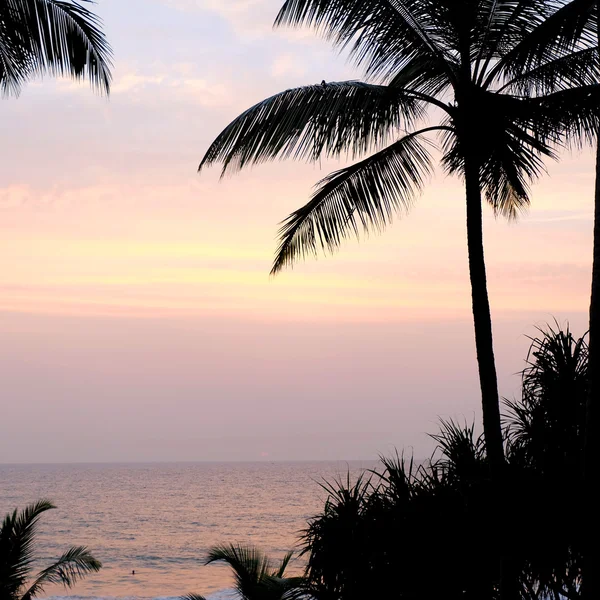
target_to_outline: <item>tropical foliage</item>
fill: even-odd
[[[103,92],[109,92],[111,77],[110,67],[111,49],[101,29],[98,17],[84,6],[91,0],[74,1],[70,0],[0,0],[0,89],[3,94],[17,94],[27,80],[36,75],[48,74],[89,80],[93,87]]]
[[[303,586],[303,579],[299,577],[286,577],[285,573],[293,554],[288,552],[278,566],[274,566],[268,557],[255,547],[230,544],[215,546],[209,552],[206,564],[224,562],[230,566],[233,571],[235,581],[234,586],[240,597],[244,600],[281,600]],[[202,596],[195,594],[184,596],[184,600],[205,600]]]
[[[66,551],[53,563],[35,575],[32,574],[35,557],[34,548],[39,519],[43,513],[56,507],[46,500],[41,500],[20,511],[16,510],[6,515],[0,528],[0,600],[30,600],[44,592],[45,588],[51,584],[61,584],[69,588],[87,574],[98,571],[102,564],[83,546],[72,547]]]
[[[276,25],[312,26],[339,47],[348,50],[352,59],[364,70],[366,81],[327,82],[283,91],[249,108],[223,130],[206,152],[199,168],[221,162],[224,173],[278,158],[308,159],[345,156],[360,160],[322,179],[309,202],[290,215],[280,229],[280,243],[273,267],[274,273],[321,248],[334,251],[346,237],[385,227],[398,213],[403,214],[421,191],[434,166],[433,147],[439,148],[443,170],[460,176],[465,182],[467,211],[467,236],[475,333],[484,418],[484,431],[490,465],[499,474],[504,463],[500,414],[483,248],[482,196],[496,213],[513,219],[529,204],[529,183],[543,171],[543,164],[565,142],[592,139],[598,126],[599,97],[596,0],[316,0],[286,0],[277,18]]]
[[[419,465],[401,456],[383,460],[383,469],[352,482],[348,479],[324,485],[329,495],[322,513],[310,521],[302,539],[308,562],[306,574],[313,597],[334,600],[353,600],[368,597],[392,597],[423,600],[456,599],[491,600],[499,597],[501,556],[509,552],[518,598],[525,600],[579,598],[581,586],[581,540],[576,516],[581,505],[579,470],[571,468],[581,459],[586,388],[587,347],[584,339],[576,340],[569,331],[547,329],[532,341],[520,399],[508,402],[505,428],[508,463],[507,490],[496,506],[507,514],[501,537],[494,536],[495,521],[486,507],[494,503],[495,490],[487,476],[487,458],[483,441],[471,427],[444,421],[436,436],[437,450],[431,460]]]

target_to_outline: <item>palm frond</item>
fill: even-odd
[[[386,142],[391,128],[409,126],[421,115],[422,105],[415,97],[399,89],[353,81],[314,85],[291,89],[271,97],[255,105],[243,113],[224,129],[212,144],[202,160],[199,169],[217,162],[223,162],[223,173],[277,158],[290,158],[316,160],[322,155],[333,156],[346,152],[357,155]]]
[[[576,87],[588,86],[597,83],[600,77],[600,68],[598,58],[598,48],[594,47],[580,50],[557,58],[521,73],[507,82],[502,86],[501,91],[531,97],[541,96],[559,91]]]
[[[14,597],[25,583],[30,573],[34,558],[33,547],[39,519],[44,512],[55,508],[51,502],[45,499],[29,505],[21,511],[16,510],[6,515],[0,528],[0,596],[8,598]]]
[[[244,598],[252,598],[252,592],[269,574],[271,567],[269,560],[258,548],[251,546],[245,546],[229,544],[227,545],[219,545],[211,548],[205,562],[206,565],[216,562],[225,562],[232,568],[235,578],[235,587]]]
[[[422,188],[425,177],[431,173],[431,157],[425,145],[418,138],[426,129],[405,136],[387,148],[351,166],[335,172],[323,179],[309,203],[293,213],[284,223],[280,230],[280,244],[272,270],[273,274],[309,253],[315,253],[319,245],[324,249],[334,250],[349,233],[359,235],[359,225],[366,231],[370,229],[381,230],[392,218],[394,212],[408,209],[415,194]]]
[[[600,123],[600,83],[593,84],[561,90],[551,94],[528,100],[531,110],[535,112],[535,125],[537,138],[560,142],[564,138],[565,143],[580,145],[594,142]]]
[[[568,53],[595,46],[597,42],[596,4],[594,0],[572,0],[562,5],[549,16],[543,20],[519,42],[502,55],[487,75],[484,85],[486,87],[499,77],[511,78],[546,62],[551,61]]]
[[[17,92],[25,80],[32,76],[46,73],[78,79],[88,79],[94,88],[106,93],[110,91],[111,73],[111,49],[102,31],[99,18],[78,2],[53,0],[5,0],[0,16],[0,31],[2,39],[0,46],[0,87],[4,93]]]
[[[313,26],[339,47],[348,48],[358,64],[364,66],[368,76],[375,76],[399,70],[409,61],[419,56],[427,55],[452,78],[453,66],[447,59],[440,38],[441,30],[436,22],[435,9],[431,2],[417,0],[286,0],[276,19],[275,25]]]
[[[277,578],[283,578],[286,570],[290,562],[293,557],[294,553],[293,551],[289,551],[283,558],[280,563],[279,567],[272,575]]]
[[[528,37],[530,33],[544,21],[555,9],[555,5],[547,0],[482,0],[479,4],[479,14],[480,28],[473,37],[473,44],[476,55],[473,68],[473,80],[482,85],[488,73],[489,67],[509,51]]]
[[[390,80],[388,84],[391,88],[398,88],[418,92],[436,98],[443,96],[444,92],[452,85],[452,80],[448,76],[445,69],[436,61],[426,55],[418,55],[406,63],[402,68],[398,70]]]
[[[493,148],[492,153],[483,164],[481,170],[481,182],[487,202],[491,205],[496,215],[500,215],[510,220],[516,219],[529,205],[529,183],[537,179],[545,170],[544,164],[540,156],[556,157],[552,150],[540,140],[528,133],[525,129],[517,127],[506,127],[502,141]]]
[[[40,572],[33,583],[22,597],[22,600],[30,600],[43,592],[45,586],[49,584],[61,584],[68,588],[72,587],[75,583],[86,575],[93,572],[97,572],[101,569],[102,565],[90,552],[86,547],[79,546],[70,548],[54,563]]]

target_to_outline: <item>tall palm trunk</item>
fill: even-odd
[[[488,295],[486,271],[484,256],[482,207],[479,169],[475,153],[465,159],[465,173],[467,216],[467,234],[469,267],[478,369],[482,400],[484,435],[492,480],[492,495],[493,503],[487,508],[501,519],[500,512],[502,508],[504,489],[502,480],[505,474],[505,464],[496,369],[494,356],[491,314]],[[507,547],[502,547],[500,566],[500,591],[502,600],[518,600],[518,577]],[[504,545],[500,534],[496,543]]]
[[[600,363],[600,129],[597,133],[596,163],[594,203],[593,255],[591,295],[589,314],[589,343],[588,366],[589,387],[586,408],[583,472],[584,476],[584,499],[586,522],[585,528],[582,596],[584,600],[597,600],[600,596],[600,570],[598,544],[598,537],[600,533],[600,517],[597,504],[598,495],[596,491],[598,466],[600,455],[600,444],[597,438],[599,433]],[[600,51],[600,30],[598,30],[598,46]],[[596,2],[596,12],[600,9],[599,3]]]
[[[599,471],[600,447],[598,436],[599,432],[600,364],[600,142],[596,150],[596,174],[594,204],[593,257],[591,295],[589,315],[589,352],[588,365],[589,387],[586,408],[585,442],[584,447],[584,486],[586,517],[586,526],[585,530],[582,598],[586,600],[597,600],[600,596],[600,570],[598,544],[598,537],[600,533],[600,515],[598,511],[597,475]],[[600,140],[600,130],[597,138]]]
[[[475,156],[469,156],[465,162],[465,173],[467,216],[467,232],[469,267],[477,359],[482,402],[484,435],[492,476],[496,481],[500,478],[504,464],[504,458],[498,389],[493,346],[492,327],[484,257],[483,239],[482,206],[478,164]]]

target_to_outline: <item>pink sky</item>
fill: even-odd
[[[272,280],[268,274],[276,243],[277,223],[307,199],[314,182],[342,163],[308,165],[288,162],[264,166],[219,182],[216,170],[197,176],[195,168],[212,137],[245,107],[273,93],[300,84],[360,77],[345,61],[307,31],[272,31],[270,26],[281,0],[239,0],[227,3],[210,0],[101,0],[98,8],[115,51],[115,80],[110,100],[93,95],[85,85],[47,79],[30,84],[18,99],[3,99],[0,114],[4,150],[0,170],[0,331],[2,335],[0,370],[5,405],[0,430],[0,461],[369,458],[394,446],[412,446],[420,457],[432,449],[425,432],[434,431],[437,415],[480,419],[466,259],[463,194],[460,182],[437,173],[409,215],[378,236],[345,245],[337,255],[308,262]],[[532,210],[515,225],[496,220],[486,208],[486,250],[502,396],[515,394],[531,327],[554,318],[570,320],[576,333],[583,333],[589,293],[593,175],[591,152],[587,149],[549,166],[549,175],[534,187]]]

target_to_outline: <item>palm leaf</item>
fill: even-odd
[[[559,8],[547,18],[544,19],[518,43],[508,51],[503,54],[487,75],[484,85],[488,85],[498,77],[502,75],[509,75],[514,76],[524,71],[564,54],[596,45],[597,24],[595,17],[596,0],[572,0]]]
[[[76,2],[53,0],[6,0],[0,13],[2,40],[0,47],[0,85],[4,93],[17,92],[26,78],[36,75],[47,73],[79,79],[87,78],[96,89],[109,93],[111,77],[111,49],[101,29],[99,18],[82,5]]]
[[[530,110],[535,111],[537,136],[559,142],[562,136],[568,143],[580,145],[586,142],[594,143],[600,123],[600,84],[599,83],[561,90],[554,93],[529,100]]]
[[[43,513],[54,508],[53,504],[47,500],[42,500],[29,505],[21,511],[16,510],[6,515],[0,528],[0,597],[5,598],[15,597],[29,575],[34,558],[33,551],[33,545],[39,519]]]
[[[592,85],[597,82],[600,76],[600,68],[598,60],[598,47],[584,49],[564,55],[521,73],[504,84],[500,90],[526,96],[540,96],[571,88]]]
[[[33,583],[22,597],[22,600],[30,600],[43,591],[45,586],[49,584],[61,584],[69,588],[73,586],[79,579],[90,573],[99,571],[102,565],[89,551],[86,547],[79,546],[70,548],[54,563],[40,572]]]
[[[275,21],[275,26],[288,25],[295,26],[312,25],[340,48],[349,47],[352,55],[358,64],[366,67],[367,75],[375,75],[398,70],[410,60],[425,55],[434,60],[452,77],[453,69],[443,51],[444,46],[439,38],[441,32],[435,20],[435,8],[431,2],[419,0],[286,0]]]
[[[230,544],[216,546],[211,549],[205,562],[207,565],[212,563],[221,561],[227,563],[233,570],[235,578],[235,586],[239,593],[245,598],[252,599],[252,593],[261,582],[268,576],[271,566],[267,557],[258,548]]]
[[[477,57],[474,62],[474,79],[479,85],[483,84],[490,65],[528,37],[534,29],[540,25],[552,12],[552,5],[546,0],[481,0],[480,5],[480,19],[483,25],[479,34],[474,36],[473,44],[477,53]]]
[[[348,151],[355,155],[385,142],[388,137],[390,128],[411,124],[421,113],[421,103],[403,90],[351,81],[307,86],[288,90],[267,99],[250,108],[232,122],[215,140],[202,160],[199,169],[217,162],[223,162],[223,174],[229,169],[236,170],[248,165],[278,158],[316,159],[322,155],[332,156]]]
[[[405,136],[387,148],[351,166],[332,173],[321,181],[310,202],[290,215],[280,230],[280,244],[272,270],[273,274],[309,253],[315,253],[318,246],[331,250],[337,248],[342,240],[350,233],[358,235],[360,225],[365,230],[372,228],[380,231],[392,218],[393,213],[401,209],[408,209],[415,194],[423,187],[424,178],[431,173],[431,157],[425,146],[418,138],[426,129]]]
[[[283,578],[286,570],[293,556],[294,552],[290,550],[284,557],[281,562],[279,568],[271,576],[278,578]]]

